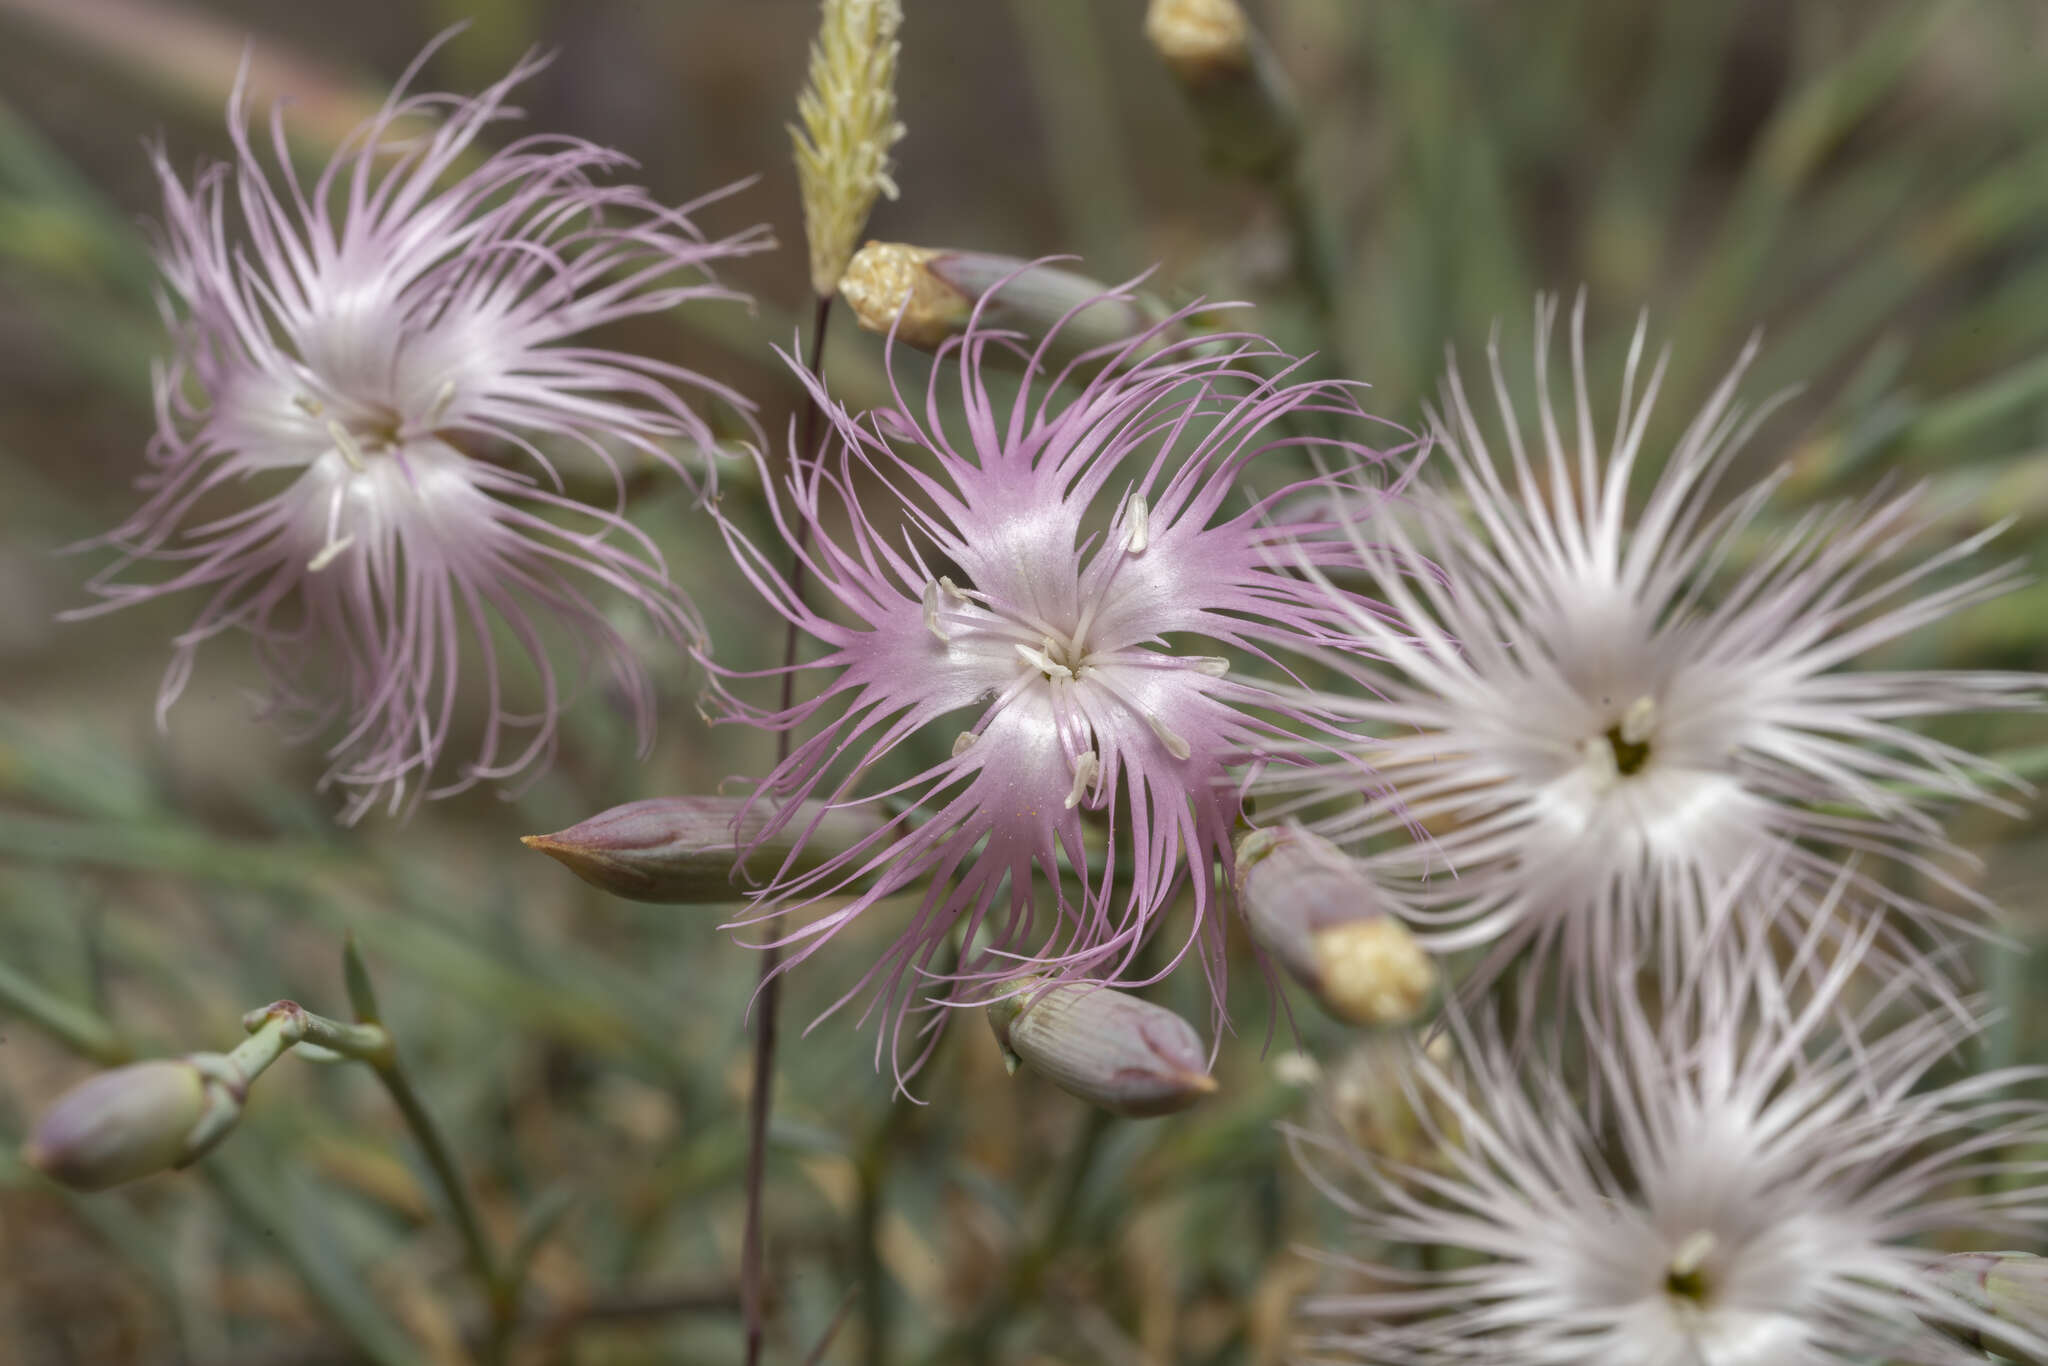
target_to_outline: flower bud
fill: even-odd
[[[995,289],[982,308],[983,323],[1037,338],[1059,328],[1049,355],[1057,364],[1098,348],[1113,347],[1156,326],[1170,313],[1163,303],[1140,295],[1115,292],[1100,282],[1074,272],[994,254],[870,241],[855,254],[841,281],[840,292],[864,329],[886,334],[893,328],[900,341],[930,351],[964,330],[977,301]],[[1138,353],[1150,353],[1166,338],[1150,338]]]
[[[1145,1118],[1183,1109],[1217,1089],[1202,1043],[1192,1026],[1174,1012],[1129,994],[1093,984],[1067,983],[1026,990],[987,1007],[991,1024],[1012,1070],[1025,1062],[1072,1095],[1120,1115]]]
[[[60,1183],[78,1190],[98,1191],[184,1164],[199,1155],[198,1136],[212,1104],[207,1077],[190,1059],[159,1059],[126,1065],[99,1073],[63,1094],[37,1124],[23,1148],[23,1161]]]
[[[1286,76],[1235,0],[1151,0],[1145,19],[1146,36],[1183,89],[1200,125],[1209,157],[1220,168],[1272,179],[1288,165],[1299,143],[1299,118]]]
[[[1435,965],[1403,923],[1389,912],[1372,880],[1328,841],[1296,826],[1251,831],[1238,841],[1234,881],[1239,904],[1252,938],[1335,1017],[1357,1025],[1396,1025],[1415,1020],[1434,994],[1439,979]]]
[[[2048,1259],[2020,1252],[1973,1252],[1942,1257],[1930,1268],[1935,1283],[1955,1297],[2012,1328],[2008,1333],[1960,1324],[1942,1325],[1969,1345],[2028,1366],[2048,1364]]]
[[[1388,1034],[1368,1035],[1331,1068],[1323,1094],[1329,1118],[1350,1144],[1383,1160],[1388,1167],[1402,1171],[1444,1169],[1449,1158],[1444,1145],[1458,1142],[1457,1113],[1438,1088],[1450,1083],[1453,1051],[1448,1037],[1440,1033],[1422,1048],[1410,1037]],[[1423,1078],[1425,1073],[1437,1078],[1435,1084]]]
[[[624,898],[662,904],[721,904],[742,898],[745,880],[773,877],[802,842],[793,871],[809,871],[880,832],[884,817],[872,807],[834,808],[808,801],[770,838],[755,845],[776,809],[769,801],[701,796],[644,799],[614,807],[556,834],[523,836],[521,842],[556,859],[587,883]]]

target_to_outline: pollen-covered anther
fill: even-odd
[[[331,565],[333,561],[355,543],[355,537],[352,533],[329,540],[312,556],[307,565],[307,573],[319,573]]]
[[[1651,697],[1646,695],[1636,699],[1625,712],[1618,727],[1621,738],[1627,743],[1633,745],[1643,745],[1649,740],[1656,722],[1657,710],[1656,701]]]
[[[928,581],[922,593],[923,620],[928,631],[942,644],[949,643],[950,638],[942,624],[939,617],[941,585],[939,581]]]
[[[1100,760],[1093,750],[1082,753],[1076,760],[1073,782],[1063,804],[1064,808],[1070,810],[1081,804],[1089,787],[1095,783],[1100,771]]]
[[[1190,757],[1191,747],[1188,741],[1170,728],[1158,714],[1148,709],[1142,713],[1149,727],[1171,756],[1177,760],[1184,760]]]
[[[1224,676],[1229,670],[1230,664],[1228,658],[1213,656],[1186,656],[1185,659],[1188,667],[1206,676],[1215,677]]]
[[[955,739],[951,747],[951,756],[957,758],[964,754],[976,744],[980,737],[976,732],[966,731],[959,734]]]
[[[948,576],[941,575],[937,580],[938,587],[949,597],[962,604],[972,603],[975,599],[967,590],[963,589]]]
[[[1149,544],[1149,509],[1147,501],[1142,495],[1134,495],[1129,501],[1127,512],[1127,531],[1123,547],[1127,552],[1135,555],[1144,552]]]

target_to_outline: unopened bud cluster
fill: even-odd
[[[990,1024],[1012,1070],[1026,1064],[1074,1096],[1120,1115],[1145,1118],[1181,1110],[1217,1089],[1201,1040],[1191,1025],[1174,1012],[1125,992],[1086,983],[1066,983],[1030,988],[988,1006]]]
[[[1401,920],[1390,913],[1372,880],[1330,842],[1298,827],[1254,830],[1240,839],[1237,847],[1235,881],[1239,905],[1252,938],[1335,1017],[1358,1025],[1399,1025],[1416,1019],[1435,995],[1438,979],[1436,966]]]

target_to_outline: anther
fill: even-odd
[[[949,642],[949,636],[940,622],[939,614],[940,600],[940,584],[934,581],[926,584],[922,594],[923,621],[926,627],[936,639],[943,644]]]
[[[352,533],[327,542],[308,562],[307,569],[308,573],[317,573],[328,567],[334,560],[354,543],[355,538]]]
[[[1674,1274],[1688,1276],[1697,1273],[1712,1253],[1717,1243],[1717,1237],[1709,1230],[1701,1229],[1694,1232],[1682,1241],[1674,1253],[1670,1263],[1670,1269]]]
[[[437,426],[450,407],[456,395],[456,385],[452,379],[445,379],[439,387],[428,410],[426,425],[430,427]]]
[[[293,403],[310,417],[319,418],[325,413],[324,405],[318,398],[304,394],[294,395]]]
[[[1147,501],[1142,495],[1132,495],[1127,506],[1127,517],[1128,529],[1123,547],[1131,554],[1143,553],[1149,543],[1149,510]]]
[[[967,731],[959,734],[953,743],[951,749],[952,757],[957,758],[964,754],[976,744],[980,737],[976,732]]]
[[[1173,758],[1180,760],[1188,759],[1192,751],[1188,741],[1169,728],[1156,713],[1146,709],[1143,714],[1146,721],[1155,735]]]
[[[362,451],[354,437],[342,423],[331,418],[326,421],[326,428],[336,449],[355,471],[362,472],[367,469]]]
[[[1082,753],[1076,760],[1073,781],[1063,806],[1070,811],[1083,801],[1087,790],[1095,781],[1100,771],[1100,760],[1093,750]]]
[[[1221,677],[1228,672],[1229,662],[1226,658],[1209,656],[1186,657],[1189,667],[1202,674],[1213,677]]]
[[[1053,645],[1051,638],[1045,637],[1043,647],[1035,649],[1019,642],[1014,648],[1025,661],[1041,671],[1051,680],[1070,680],[1074,677],[1072,669],[1051,659],[1049,652]]]
[[[1619,732],[1623,741],[1632,745],[1641,745],[1649,739],[1656,720],[1656,703],[1652,697],[1645,695],[1633,702],[1624,714],[1619,724]]]

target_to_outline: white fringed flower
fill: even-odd
[[[1318,829],[1363,854],[1433,951],[1492,946],[1467,988],[1483,986],[1512,956],[1554,957],[1569,980],[1660,949],[1666,963],[1686,960],[1709,931],[1711,890],[1739,865],[1781,845],[1814,901],[1854,850],[1866,894],[1921,919],[1930,907],[1886,889],[1873,874],[1889,860],[1948,881],[1941,867],[1955,855],[1932,813],[1938,803],[1995,800],[1998,767],[1900,723],[1961,711],[2036,706],[2038,676],[1979,671],[1865,671],[1851,668],[1873,649],[2001,592],[2017,582],[2011,566],[1961,577],[1951,572],[1994,533],[1916,554],[1929,527],[1918,489],[1810,512],[1783,531],[1757,517],[1775,483],[1770,478],[1724,503],[1717,497],[1733,456],[1762,417],[1734,397],[1747,351],[1669,453],[1640,512],[1626,510],[1665,363],[1640,384],[1645,336],[1639,327],[1625,369],[1611,447],[1603,449],[1587,393],[1582,305],[1572,318],[1572,401],[1568,428],[1549,398],[1548,343],[1555,301],[1538,301],[1535,424],[1525,428],[1494,348],[1489,354],[1506,447],[1492,445],[1455,369],[1434,436],[1456,497],[1417,492],[1410,516],[1381,514],[1353,534],[1392,613],[1351,612],[1355,685],[1317,699],[1375,737],[1359,748],[1381,788],[1366,791],[1364,762],[1277,770],[1264,782],[1267,815],[1346,807]]]
[[[1558,1071],[1502,1029],[1498,1013],[1453,1016],[1454,1058],[1413,1050],[1419,1113],[1431,1124],[1428,1164],[1403,1164],[1327,1141],[1314,1176],[1356,1222],[1355,1234],[1382,1249],[1429,1246],[1435,1271],[1338,1258],[1367,1288],[1307,1305],[1305,1359],[1397,1365],[1470,1361],[1521,1366],[1794,1366],[1893,1361],[1939,1366],[1984,1360],[1929,1324],[1990,1329],[1990,1316],[1927,1272],[1941,1254],[1918,1241],[1946,1231],[2008,1237],[2044,1213],[2040,1175],[2005,1154],[2048,1137],[2041,1105],[2004,1096],[2019,1072],[1999,1072],[1916,1090],[1970,1029],[1949,1012],[1925,1012],[1888,1031],[1875,1028],[1901,992],[1857,999],[1871,937],[1868,927],[1831,957],[1811,957],[1799,973],[1814,985],[1796,1006],[1762,955],[1724,957],[1653,1017],[1628,993],[1587,1048],[1604,1100],[1592,1118]]]

